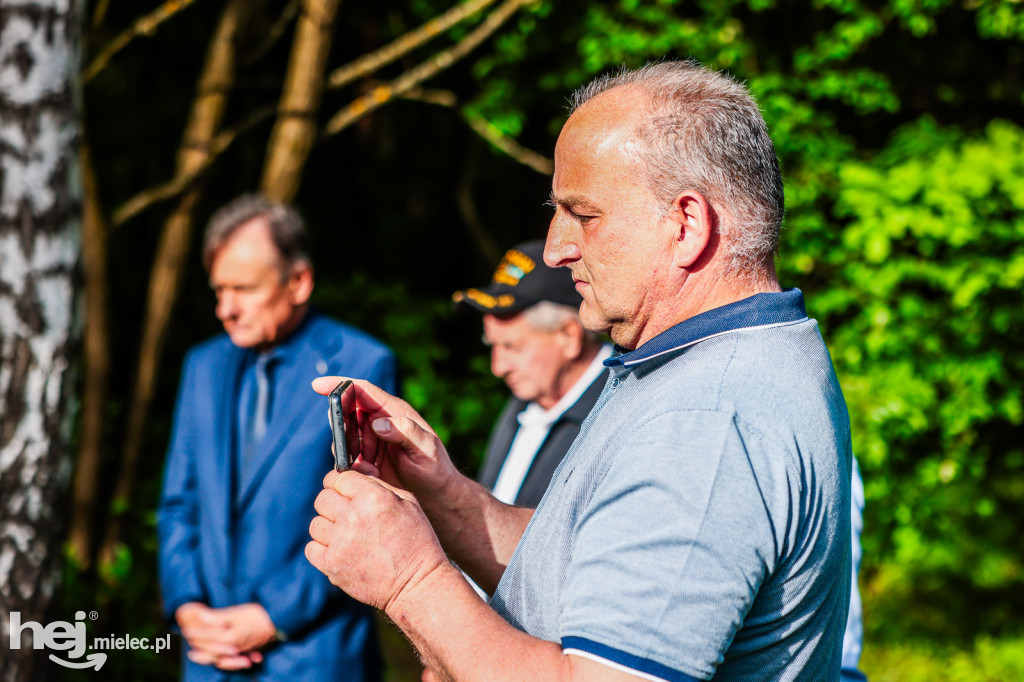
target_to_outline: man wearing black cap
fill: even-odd
[[[602,361],[611,355],[611,346],[601,343],[599,336],[583,329],[577,313],[581,298],[568,271],[546,267],[542,260],[543,240],[524,243],[507,252],[495,272],[489,287],[456,292],[453,297],[458,307],[483,313],[484,340],[491,348],[491,373],[505,381],[513,395],[504,409],[492,433],[478,480],[505,503],[536,508],[552,476],[601,392],[607,373]]]

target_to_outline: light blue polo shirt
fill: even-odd
[[[514,626],[538,638],[561,643],[564,652],[589,657],[653,680],[838,680],[850,585],[850,428],[845,402],[816,322],[807,318],[799,289],[759,295],[689,318],[636,349],[606,361],[611,370],[605,389],[552,480],[490,603]]]

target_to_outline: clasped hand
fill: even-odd
[[[242,670],[262,662],[263,656],[259,650],[274,639],[276,629],[265,609],[260,604],[250,603],[220,608],[213,608],[198,602],[189,602],[179,607],[175,615],[183,636],[189,644],[188,658],[195,663],[214,666],[226,670]]]

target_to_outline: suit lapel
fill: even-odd
[[[516,498],[516,504],[535,507],[546,490],[553,474],[578,435],[582,424],[586,419],[602,392],[607,380],[607,371],[600,374],[588,387],[579,399],[564,412],[552,426],[538,450]]]
[[[485,459],[478,478],[479,482],[489,489],[493,489],[503,464],[509,452],[513,440],[519,428],[517,416],[526,406],[525,402],[512,397],[503,409],[486,450]]]

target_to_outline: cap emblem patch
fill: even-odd
[[[533,259],[520,251],[512,249],[506,253],[494,274],[493,279],[494,283],[499,283],[514,287],[519,284],[521,279],[535,269],[536,265]]]

